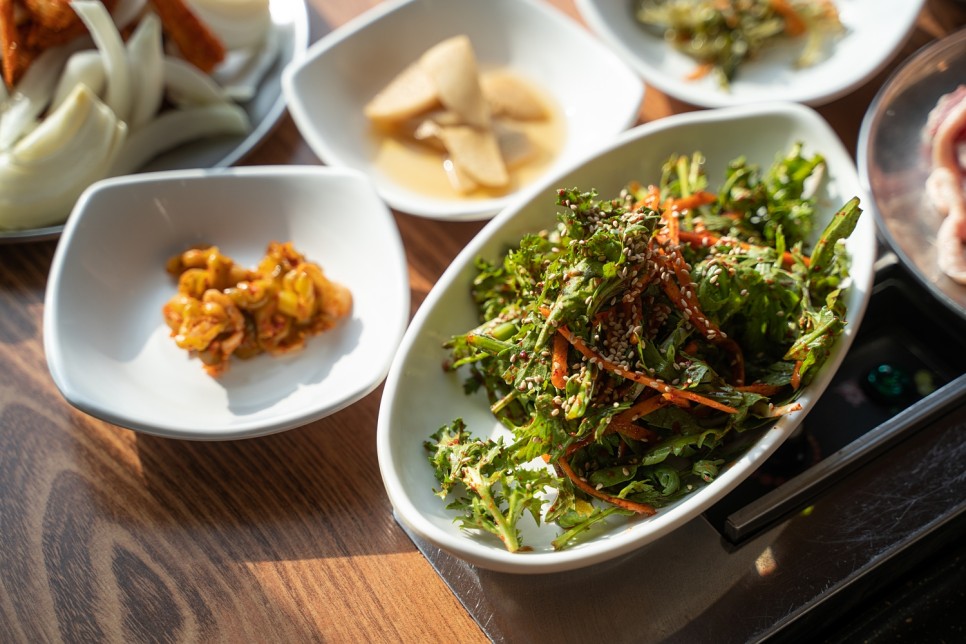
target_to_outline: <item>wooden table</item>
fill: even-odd
[[[43,298],[55,241],[0,246],[0,642],[265,641],[485,641],[486,637],[394,520],[378,471],[374,436],[382,387],[347,409],[298,429],[267,437],[229,442],[190,442],[143,435],[93,419],[66,404],[48,374],[42,343]],[[966,24],[966,8],[953,0],[928,0],[911,38],[887,70],[846,97],[820,109],[850,149],[855,149],[858,129],[869,102],[895,64],[921,46]],[[408,258],[414,312],[447,265],[483,224],[437,222],[396,213]],[[287,116],[269,138],[245,160],[245,164],[319,163]],[[317,37],[377,4],[376,0],[310,0]],[[650,89],[641,110],[641,122],[693,109]],[[571,0],[551,2],[579,21]]]

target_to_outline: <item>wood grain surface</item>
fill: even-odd
[[[281,434],[238,441],[206,443],[157,438],[107,424],[75,410],[65,402],[49,376],[43,349],[42,322],[46,281],[56,241],[0,245],[0,642],[427,642],[483,642],[487,638],[395,522],[379,476],[374,434],[382,387],[355,404],[327,418]],[[482,223],[443,223],[395,213],[407,254],[414,312],[450,261],[481,227]],[[964,6],[952,0],[929,0],[896,63],[927,43],[966,24]],[[319,164],[287,116],[243,164]],[[864,111],[893,66],[848,96],[819,110],[853,151]],[[375,0],[310,0],[314,39],[378,4]],[[640,113],[643,122],[694,108],[649,89]],[[571,0],[550,2],[579,20]]]

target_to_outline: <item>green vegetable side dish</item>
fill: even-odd
[[[691,77],[698,78],[713,72],[723,90],[729,88],[742,64],[762,54],[767,45],[783,39],[803,39],[803,47],[796,63],[801,67],[812,65],[821,57],[826,41],[845,32],[832,0],[635,0],[634,18],[644,27],[654,31],[677,49],[698,61],[699,65]]]
[[[529,549],[521,542],[520,521],[528,513],[537,524],[555,524],[561,530],[551,546],[561,550],[594,532],[595,525],[614,515],[647,516],[715,479],[720,469],[746,451],[779,416],[799,409],[795,399],[820,369],[844,327],[845,311],[840,292],[849,270],[844,244],[861,215],[857,197],[845,204],[810,249],[816,205],[808,189],[825,164],[821,155],[806,156],[798,143],[765,172],[740,157],[730,163],[718,193],[710,192],[701,153],[669,159],[656,185],[632,184],[609,200],[575,189],[557,191],[558,219],[554,229],[527,235],[497,263],[478,258],[471,290],[481,325],[444,343],[450,355],[443,368],[465,376],[465,393],[486,392],[493,415],[508,430],[506,438],[477,440],[459,417],[438,430],[424,444],[439,487],[435,489],[465,531],[495,534],[510,552]]]

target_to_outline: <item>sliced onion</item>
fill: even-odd
[[[83,50],[74,53],[67,61],[61,75],[51,103],[51,109],[55,109],[61,105],[78,84],[84,84],[97,95],[101,95],[106,84],[106,74],[100,53],[95,50]]]
[[[127,128],[89,88],[78,84],[65,101],[12,149],[0,156],[0,228],[14,229],[38,227],[64,221],[78,196],[92,183],[106,176],[125,138]]]
[[[47,48],[27,69],[17,86],[0,107],[0,150],[7,150],[12,146],[29,130],[33,128],[39,115],[46,109],[53,96],[62,70],[67,59],[75,51],[76,45]]]
[[[161,24],[158,16],[152,12],[145,15],[129,39],[127,45],[129,68],[138,72],[132,79],[135,88],[132,107],[128,122],[132,130],[144,124],[156,115],[162,104],[164,95],[164,60]]]
[[[132,80],[131,71],[123,41],[111,16],[102,2],[95,0],[71,0],[71,6],[87,27],[96,46],[103,56],[108,79],[104,101],[114,112],[119,119],[125,121],[129,118],[132,104]]]
[[[240,102],[247,102],[254,97],[262,80],[277,58],[279,50],[279,34],[275,29],[269,29],[260,44],[249,48],[232,50],[228,52],[223,62],[213,71],[212,76],[224,89],[227,97]]]
[[[238,106],[230,103],[217,104],[166,111],[130,135],[126,140],[111,170],[111,176],[129,174],[137,170],[150,160],[160,154],[185,143],[207,137],[221,135],[241,135],[250,131],[250,122],[246,112]]]
[[[180,58],[165,56],[163,63],[164,85],[169,98],[176,106],[189,106],[209,105],[227,102],[228,98],[222,88],[210,77],[202,72],[195,66]]]

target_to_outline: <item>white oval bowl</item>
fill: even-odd
[[[827,178],[817,197],[823,225],[852,196],[864,197],[852,158],[828,124],[812,109],[794,104],[773,104],[704,111],[673,116],[631,129],[606,148],[518,199],[485,227],[458,256],[431,291],[408,328],[387,378],[378,420],[377,440],[378,458],[385,487],[399,519],[422,539],[477,566],[505,572],[524,573],[557,572],[595,564],[630,552],[665,535],[701,513],[751,473],[790,435],[829,383],[856,333],[870,294],[876,250],[875,228],[872,217],[864,214],[847,244],[852,263],[846,330],[822,370],[800,397],[804,410],[779,419],[747,453],[724,469],[714,482],[649,518],[626,522],[567,550],[555,551],[548,544],[558,531],[556,526],[527,529],[523,538],[534,551],[509,553],[499,541],[461,530],[454,522],[455,516],[432,491],[437,486],[423,444],[434,431],[462,416],[473,435],[485,437],[501,431],[484,397],[467,397],[462,390],[463,375],[444,373],[441,366],[446,356],[441,343],[479,324],[468,292],[477,256],[496,259],[525,233],[552,227],[556,221],[556,188],[598,189],[600,196],[616,195],[630,181],[654,182],[660,178],[661,167],[671,155],[699,151],[706,155],[710,186],[718,186],[728,162],[741,155],[765,168],[798,141],[805,143],[807,153],[820,152],[827,159]]]

